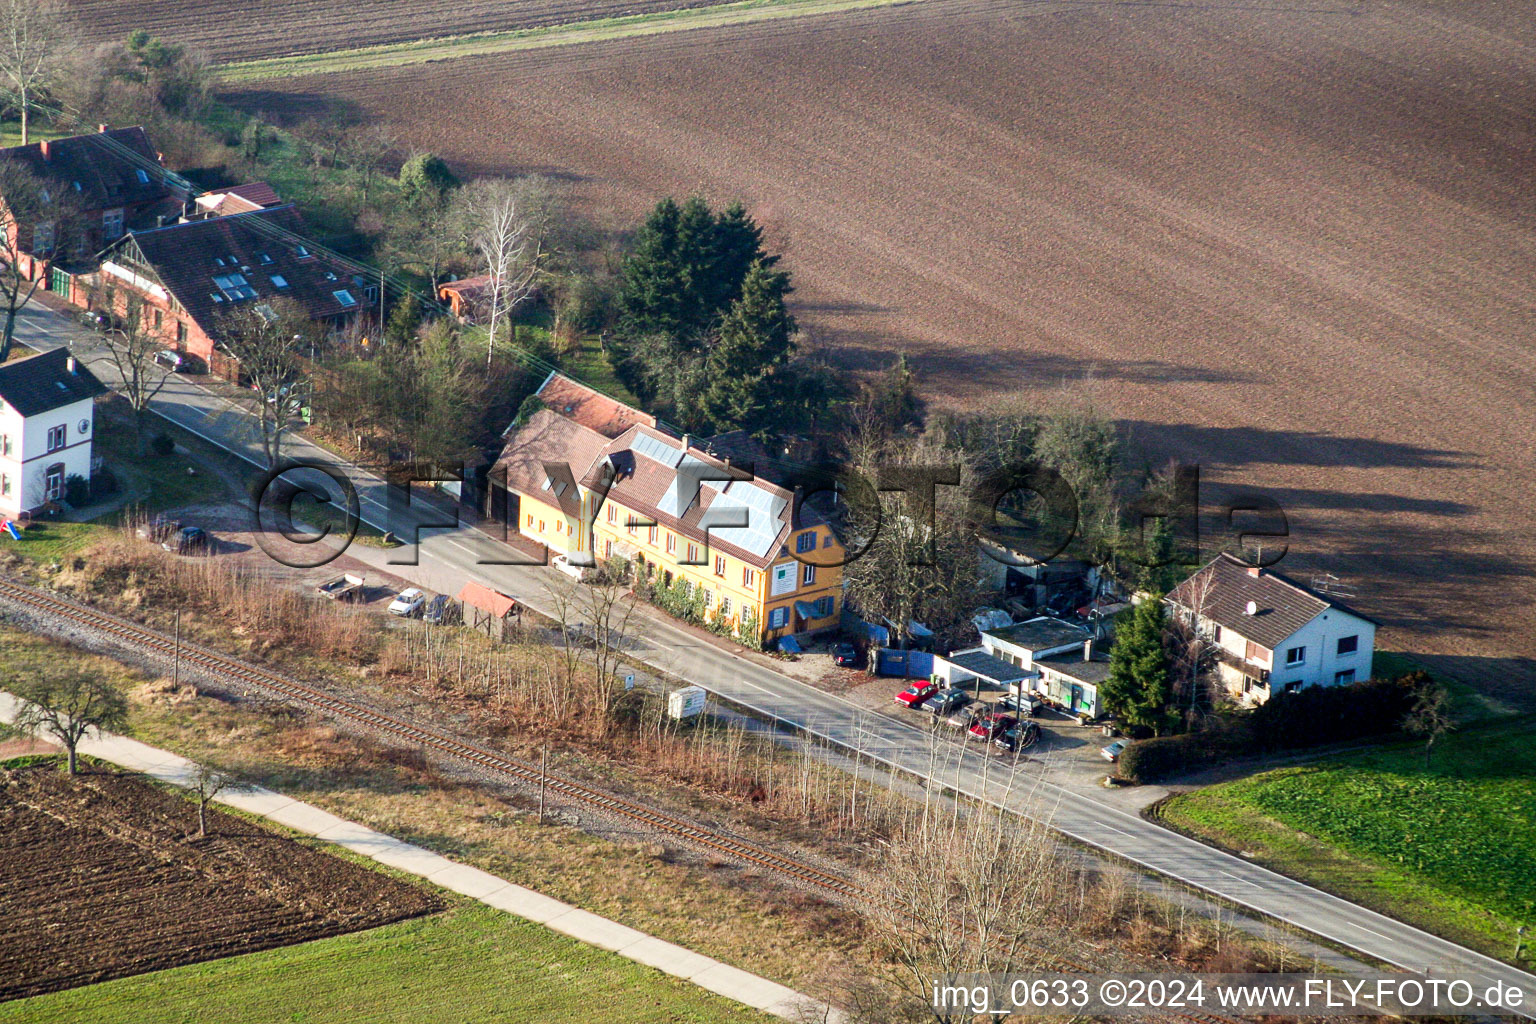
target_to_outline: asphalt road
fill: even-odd
[[[654,617],[637,615],[632,622],[633,657],[657,669],[697,684],[727,700],[955,790],[1043,820],[1070,837],[1383,962],[1436,977],[1466,977],[1482,987],[1503,981],[1528,993],[1520,1014],[1536,1020],[1536,976],[1167,830],[1112,805],[1093,789],[1063,786],[1051,781],[1049,767],[1027,762],[1016,771],[965,745],[935,741],[916,714],[905,719],[876,713],[712,645],[682,627]],[[556,587],[570,594],[576,587],[567,577],[548,568],[487,563],[507,560],[509,550],[477,529],[424,530],[420,544],[392,550],[354,545],[348,555],[430,589],[454,593],[471,578],[507,593],[548,615]],[[171,380],[152,405],[153,410],[187,429],[259,464],[261,441],[248,414],[215,391],[184,379]],[[325,464],[353,483],[363,519],[408,541],[423,513],[419,509],[391,517],[386,484],[379,478],[342,462],[299,438],[290,454]],[[33,347],[52,348],[74,337],[76,353],[110,384],[111,366],[98,358],[101,338],[75,328],[57,314],[33,306],[19,324],[18,339]]]

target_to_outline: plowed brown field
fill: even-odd
[[[0,974],[0,1001],[362,929],[426,913],[442,906],[435,895],[211,809],[209,838],[196,838],[196,805],[126,775],[91,774],[72,779],[50,766],[0,771]]]
[[[219,62],[404,42],[454,35],[530,28],[634,14],[705,6],[716,0],[346,0],[200,0],[196,3],[169,3],[146,0],[66,0],[90,44],[120,41],[136,28],[198,48]]]
[[[1290,512],[1292,573],[1332,570],[1358,588],[1358,606],[1386,623],[1385,641],[1440,655],[1441,664],[1515,701],[1536,694],[1536,516],[1536,32],[1519,5],[1487,0],[1223,4],[1045,3],[933,0],[912,7],[287,82],[236,98],[253,109],[311,111],[338,100],[406,126],[409,139],[473,173],[541,171],[563,177],[584,205],[626,223],[663,194],[693,190],[746,200],[789,254],[802,321],[859,369],[907,349],[940,403],[980,406],[1005,393],[1041,394],[1075,380],[1117,414],[1153,459],[1174,455],[1202,465],[1208,501],[1240,487],[1272,495]]]

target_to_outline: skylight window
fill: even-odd
[[[221,267],[225,267],[225,260],[221,257],[216,257],[215,260],[216,266]]]
[[[135,172],[140,184],[149,184],[150,180],[148,175],[144,170],[140,169]]]
[[[250,286],[245,277],[240,274],[231,274],[222,276],[216,276],[212,279],[215,286],[219,288],[226,299],[233,302],[257,297],[257,293]]]
[[[305,246],[301,245],[297,245],[295,248],[295,255],[300,258],[305,258],[310,256],[311,254]]]
[[[283,289],[288,287],[288,282],[283,276],[274,274],[269,278],[274,288]]]
[[[357,301],[350,292],[346,290],[333,291],[334,298],[343,306],[352,306],[357,304]]]
[[[272,257],[267,252],[263,252],[258,255],[259,262],[264,265],[269,265],[274,262]]]

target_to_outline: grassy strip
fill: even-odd
[[[903,4],[916,0],[740,0],[702,8],[640,14],[504,32],[467,35],[230,63],[216,70],[224,83],[240,83],[307,75],[378,69],[459,58],[651,35],[699,28],[718,27],[777,19]]]
[[[261,1024],[276,1020],[316,1023],[366,1020],[376,1022],[581,1020],[595,1024],[750,1021],[768,1018],[682,981],[498,911],[467,904],[444,913],[341,936],[103,983],[0,1005],[0,1021],[56,1022],[82,1020],[132,1020],[143,1023],[194,1021]]]
[[[1168,825],[1237,851],[1286,874],[1497,957],[1512,956],[1517,926],[1536,921],[1536,848],[1529,839],[1536,831],[1536,752],[1532,748],[1532,721],[1525,718],[1466,730],[1442,741],[1426,770],[1420,744],[1399,744],[1311,765],[1282,769],[1171,798],[1158,812]]]

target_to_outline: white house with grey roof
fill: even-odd
[[[62,498],[66,481],[74,475],[89,480],[92,472],[92,444],[94,437],[94,399],[108,389],[64,348],[55,350],[0,365],[0,516],[11,520]]]
[[[1223,554],[1181,583],[1166,598],[1174,613],[1189,621],[1216,646],[1219,676],[1230,693],[1244,704],[1262,703],[1273,694],[1314,685],[1345,685],[1371,676],[1376,621],[1277,572],[1247,565],[1230,554]]]

